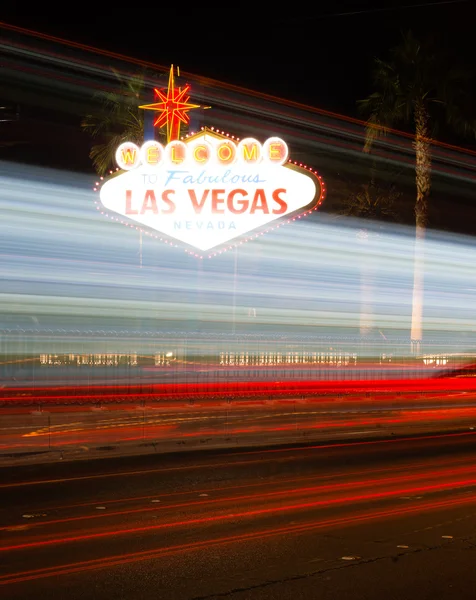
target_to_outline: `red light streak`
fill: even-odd
[[[440,483],[432,485],[420,486],[406,488],[383,492],[357,495],[348,497],[340,497],[329,500],[323,500],[286,505],[282,505],[278,507],[255,509],[231,514],[210,516],[146,526],[123,529],[117,529],[82,535],[63,536],[60,538],[46,539],[32,542],[0,546],[0,552],[8,552],[27,549],[40,548],[56,545],[96,540],[114,536],[136,534],[175,528],[209,524],[228,521],[233,519],[259,517],[266,515],[280,514],[292,511],[339,505],[349,503],[354,504],[358,502],[379,500],[393,497],[397,495],[420,494],[428,492],[441,491],[458,487],[467,487],[476,485],[476,478]]]
[[[278,528],[195,542],[162,548],[72,563],[61,566],[56,566],[4,575],[0,576],[0,585],[13,584],[37,579],[83,572],[91,570],[102,569],[187,552],[228,544],[245,542],[255,539],[263,539],[280,535],[287,535],[311,531],[328,527],[334,528],[349,525],[354,525],[383,518],[396,517],[433,510],[460,506],[473,502],[472,498],[465,497],[456,499],[445,500],[438,502],[421,503],[416,506],[379,511],[372,511],[359,515],[330,519],[322,521]]]
[[[185,383],[149,384],[147,393],[139,386],[134,390],[132,386],[125,388],[118,385],[31,388],[27,387],[5,388],[0,391],[0,400],[5,403],[25,402],[25,394],[30,394],[27,401],[58,402],[72,404],[82,401],[96,402],[100,400],[104,402],[121,398],[126,402],[137,401],[144,399],[181,400],[218,398],[225,399],[241,395],[245,397],[262,397],[292,395],[325,394],[335,396],[340,394],[353,395],[364,392],[372,394],[379,393],[418,393],[441,392],[446,394],[464,391],[469,392],[476,392],[476,378],[460,378],[456,377],[434,378],[342,380],[330,381],[323,380],[245,381],[238,380],[225,382]]]
[[[343,442],[315,445],[311,445],[296,449],[298,450],[326,449],[373,445],[384,444],[397,444],[403,442],[407,442],[412,439],[412,436],[401,436],[403,437],[378,440],[369,440],[357,442]],[[476,434],[476,431],[472,432],[466,432],[446,433],[430,435],[424,435],[413,438],[417,440],[425,440],[458,437],[463,437]],[[290,452],[289,448],[270,448],[272,449],[260,450],[253,450],[242,452],[243,455],[263,454],[265,453],[270,454],[286,452]]]
[[[405,474],[399,477],[395,476],[346,482],[295,488],[268,492],[264,491],[238,496],[228,496],[221,498],[209,498],[172,504],[163,504],[141,508],[58,519],[47,520],[30,524],[28,529],[67,523],[102,520],[119,516],[127,516],[152,512],[161,512],[192,507],[213,506],[229,503],[238,503],[246,501],[257,501],[276,498],[318,492],[319,494],[326,493],[338,493],[339,491],[356,490],[363,488],[374,488],[388,484],[397,485],[425,479],[441,479],[442,477],[469,474],[476,471],[476,466],[470,467],[465,465],[459,468],[452,467],[421,473],[407,474],[409,466],[394,470],[404,470]],[[259,483],[239,486],[231,486],[212,490],[216,493],[244,488],[261,487],[267,488],[268,484]],[[283,480],[280,485],[305,481],[315,480],[317,476]],[[349,497],[342,499],[342,502],[353,502],[356,498]],[[199,494],[198,489],[190,492],[185,492],[184,495]],[[162,500],[175,494],[160,495]],[[409,490],[401,490],[397,489],[394,493],[405,493]],[[318,479],[337,478],[338,474]],[[10,527],[0,527],[0,531],[10,529]],[[211,489],[207,488],[207,494],[213,493]],[[352,473],[353,478],[359,473]],[[389,471],[382,468],[380,471]]]
[[[169,71],[168,67],[155,63],[134,58],[129,56],[73,41],[25,28],[6,23],[0,21],[0,28],[43,40],[107,57],[139,66],[165,72]],[[276,102],[294,108],[308,111],[354,124],[365,127],[366,123],[364,120],[344,115],[271,95],[201,76],[198,77],[182,70],[184,76],[196,78],[201,85],[207,85],[228,91],[247,94],[266,101]],[[431,139],[432,145],[467,153],[476,156],[476,151],[459,146]],[[389,132],[413,140],[415,136],[407,132],[391,128],[385,129]]]
[[[263,486],[262,482],[209,488],[211,487],[187,491],[182,491],[166,493],[160,493],[161,502],[165,499],[180,496],[196,495],[205,492],[209,494]],[[280,479],[280,485],[290,484],[299,482],[312,481],[319,477],[320,481],[331,480],[348,475],[345,471],[339,471],[328,475],[317,474],[310,476],[305,476]],[[123,503],[147,501],[153,499],[157,499],[158,494],[142,496],[135,496],[104,501],[104,504],[108,506]],[[97,506],[97,502],[89,502],[55,506],[48,506],[48,511],[54,511]],[[412,463],[401,466],[395,466],[391,469],[393,473],[419,469],[427,466],[427,462],[416,463]],[[248,464],[265,463],[271,460],[276,462],[298,460],[302,458],[297,456],[285,459],[265,459],[261,461],[241,461],[237,463],[231,463],[239,466]],[[368,475],[388,472],[388,468],[379,468],[377,469],[368,469],[352,472],[352,477],[356,477],[362,475]],[[212,463],[208,466],[212,469],[229,466],[230,463],[223,464]],[[447,463],[452,465],[452,469],[456,468],[454,460],[447,459]],[[32,509],[33,513],[42,512],[42,508]],[[467,458],[460,461],[467,466]],[[442,458],[439,463],[441,469],[443,466]],[[51,523],[51,521],[39,523],[42,524]],[[30,527],[36,525],[34,522]],[[8,527],[0,529],[8,529]]]
[[[449,439],[457,437],[462,438],[475,435],[476,431],[460,432],[413,436],[405,436],[380,440],[368,440],[364,441],[315,444],[289,448],[274,448],[234,452],[229,454],[229,459],[234,456],[267,455],[302,452],[308,452],[312,450],[325,450],[337,448],[360,447],[371,445],[387,444],[398,445],[413,440],[417,441]],[[146,475],[146,474],[208,468],[210,464],[205,463],[196,465],[141,470],[137,471],[128,471],[117,473],[107,473],[95,475],[43,480],[26,481],[4,484],[0,484],[0,489],[60,483],[77,481],[128,476]],[[238,462],[234,462],[233,465],[243,465],[263,462],[263,458],[252,461],[245,460]],[[229,460],[224,463],[214,463],[212,467],[230,466]],[[281,460],[297,460],[298,457],[283,457]]]
[[[317,433],[341,430],[348,432],[359,427],[364,428],[392,427],[417,426],[425,428],[454,429],[473,424],[476,413],[476,407],[427,408],[415,409],[401,405],[390,408],[376,405],[362,408],[363,414],[350,420],[344,419],[344,414],[327,415],[317,410],[297,410],[294,402],[287,411],[284,407],[277,411],[272,408],[254,412],[244,412],[238,408],[220,407],[217,414],[210,414],[202,409],[189,413],[189,408],[177,407],[174,413],[149,414],[146,421],[142,414],[140,423],[135,416],[119,418],[116,423],[109,417],[106,422],[89,421],[87,416],[81,421],[70,424],[66,422],[56,425],[54,430],[39,426],[29,431],[13,429],[11,435],[8,430],[2,433],[5,443],[0,444],[0,449],[11,450],[18,448],[51,448],[51,440],[56,449],[64,449],[82,444],[131,442],[148,440],[158,443],[206,437],[221,440],[223,436],[238,435],[245,441],[245,436],[284,433],[292,434],[293,441],[297,441],[296,436],[313,435]],[[210,417],[215,422],[215,426],[205,428],[199,421],[206,423]],[[268,426],[261,425],[263,418],[277,422]],[[194,431],[181,430],[182,425],[195,427]],[[227,420],[225,424],[223,412],[226,408]],[[243,424],[239,427],[232,424],[239,421]],[[127,423],[124,419],[130,419],[131,423]],[[367,413],[371,408],[372,416]]]

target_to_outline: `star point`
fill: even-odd
[[[190,85],[188,84],[183,88],[175,89],[174,72],[174,68],[172,64],[169,75],[168,87],[166,91],[154,88],[154,92],[160,102],[139,106],[139,108],[158,111],[160,113],[154,121],[154,126],[162,127],[167,125],[167,142],[180,139],[180,123],[188,124],[191,120],[187,112],[193,109],[200,108],[200,105],[194,104],[189,102],[189,95]]]

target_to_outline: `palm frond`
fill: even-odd
[[[98,92],[95,97],[99,107],[96,113],[90,113],[84,116],[81,123],[82,130],[98,141],[91,149],[90,156],[99,175],[103,175],[110,169],[115,167],[115,152],[118,145],[124,141],[130,141],[141,145],[144,138],[144,111],[138,107],[143,104],[146,91],[146,78],[143,72],[132,75],[125,75],[113,69],[114,74],[117,81],[117,86],[115,90]]]
[[[400,123],[408,127],[413,126],[415,106],[422,105],[429,117],[429,126],[440,120],[446,121],[451,127],[464,134],[476,131],[474,118],[470,119],[461,115],[473,113],[467,110],[461,111],[463,91],[468,89],[471,73],[466,69],[459,67],[440,51],[440,45],[433,39],[420,40],[410,31],[403,34],[401,43],[390,51],[391,61],[385,61],[377,58],[374,62],[374,80],[375,92],[357,103],[359,111],[367,118],[366,136],[364,150],[368,152],[378,136],[386,134],[393,123]],[[435,110],[430,110],[433,105]]]
[[[375,140],[382,135],[386,135],[394,123],[404,118],[405,112],[405,104],[402,100],[402,93],[400,79],[392,64],[375,58],[374,81],[377,90],[366,98],[357,102],[359,112],[367,118],[367,124],[365,135],[364,151],[369,152]]]
[[[398,220],[398,212],[396,208],[397,202],[401,198],[402,194],[393,184],[385,185],[372,180],[363,184],[356,190],[352,190],[345,198],[340,214],[348,216],[381,221],[393,221]]]
[[[358,105],[361,112],[368,115],[365,136],[364,151],[369,152],[374,142],[378,137],[386,135],[389,131],[394,122],[399,116],[398,106],[393,99],[392,99],[377,92],[372,94],[366,99],[360,101]]]
[[[117,146],[124,141],[126,141],[123,136],[119,135],[111,137],[108,143],[97,144],[92,146],[91,150],[89,155],[98,174],[104,176],[114,163],[115,159],[115,153]]]

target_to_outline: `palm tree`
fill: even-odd
[[[462,117],[464,94],[468,88],[470,73],[457,67],[448,54],[441,52],[434,40],[420,41],[410,32],[403,35],[401,43],[392,49],[390,61],[375,60],[374,82],[376,91],[367,98],[358,102],[359,109],[368,116],[364,150],[368,152],[376,138],[387,133],[393,125],[402,124],[411,127],[414,134],[413,148],[415,152],[416,200],[414,208],[416,227],[411,336],[412,351],[419,351],[422,339],[423,283],[424,256],[423,247],[429,214],[429,198],[431,187],[432,138],[435,134],[435,125],[444,123],[456,131],[465,134],[475,131],[474,125]]]
[[[340,214],[347,216],[378,221],[396,221],[398,217],[396,205],[402,194],[393,183],[386,185],[376,180],[374,175],[372,174],[370,181],[362,184],[356,189],[351,189],[344,199],[342,208]]]
[[[97,113],[85,115],[81,123],[83,131],[100,140],[97,144],[93,145],[89,155],[98,174],[102,176],[115,167],[115,155],[117,147],[123,142],[128,141],[133,142],[140,146],[144,140],[144,110],[138,107],[143,104],[147,90],[145,83],[146,73],[142,72],[131,76],[124,76],[113,70],[119,86],[117,90],[100,92],[95,96],[99,101],[99,109]],[[139,229],[139,264],[142,269],[142,229]],[[165,133],[161,132],[155,134],[159,141],[165,142]]]
[[[114,70],[118,83],[118,90],[100,92],[96,97],[100,101],[98,113],[89,114],[84,117],[81,124],[83,131],[98,139],[98,143],[92,146],[90,154],[94,167],[99,175],[103,175],[115,166],[115,153],[118,146],[125,141],[134,142],[140,146],[144,140],[144,110],[138,108],[144,103],[144,96],[147,90],[145,83],[145,73],[139,73],[132,76],[124,76]]]

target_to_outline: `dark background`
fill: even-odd
[[[325,2],[288,4],[283,8],[277,3],[174,4],[170,9],[163,3],[112,3],[109,11],[103,5],[89,2],[74,3],[70,9],[67,4],[58,4],[58,9],[37,5],[34,11],[27,10],[22,2],[10,2],[2,10],[2,22],[23,27],[156,63],[163,66],[178,65],[184,73],[189,72],[351,116],[357,115],[356,101],[372,92],[372,66],[374,57],[387,58],[389,49],[400,40],[402,31],[411,29],[418,35],[432,34],[438,36],[441,44],[454,53],[455,59],[472,67],[475,61],[474,36],[475,0],[432,1],[335,1]]]
[[[476,0],[363,2],[336,2],[280,8],[278,4],[190,5],[112,5],[109,10],[90,2],[68,6],[64,4],[55,9],[42,4],[42,9],[28,10],[19,2],[10,2],[2,11],[3,23],[152,63],[154,72],[162,72],[165,84],[170,65],[179,66],[183,80],[189,73],[196,98],[198,78],[209,78],[214,93],[223,89],[215,81],[283,98],[287,106],[297,103],[351,117],[360,117],[355,102],[373,92],[372,69],[375,57],[387,58],[392,47],[400,41],[403,32],[412,29],[418,36],[435,35],[445,49],[454,55],[455,64],[476,68],[474,42],[474,11]],[[46,65],[39,65],[42,71],[35,72],[35,47],[46,48],[60,58],[66,57],[65,67],[60,77],[81,79],[82,73],[68,72],[67,55],[75,52],[83,61],[109,72],[109,86],[114,60],[98,52],[90,52],[35,35],[14,33],[7,27],[0,27],[0,36],[7,43],[12,36],[32,52],[25,59],[29,71],[25,77],[21,71],[14,87],[6,76],[1,82],[0,96],[19,106],[19,119],[0,123],[0,159],[66,169],[92,175],[94,171],[89,156],[92,139],[81,130],[80,121],[96,102],[94,92],[106,85],[102,76],[96,79],[97,89],[87,79],[79,97],[77,87],[68,95],[56,95],[58,72],[49,80],[44,75]],[[434,161],[430,215],[430,227],[474,234],[476,226],[472,161],[476,147],[475,137],[460,137],[440,128],[437,139],[470,150],[464,157],[470,162],[471,180],[443,178],[438,169],[454,171],[460,167],[459,156],[448,165]],[[355,143],[360,155],[348,153],[350,136],[345,139],[342,153],[331,146],[302,159],[318,168],[328,185],[329,192],[323,207],[324,212],[337,212],[348,188],[368,180],[370,159],[362,151],[364,130],[360,127]],[[381,174],[386,183],[396,181],[404,196],[399,202],[398,212],[403,223],[414,224],[415,185],[412,158],[407,156],[407,166],[401,161],[387,173],[386,164]],[[139,68],[131,62],[119,59],[120,68],[132,73]],[[336,119],[347,132],[353,127],[348,121]],[[228,86],[223,93],[226,99],[234,95]],[[266,111],[262,108],[259,117],[266,125]],[[239,134],[235,120],[228,128]],[[309,133],[309,143],[315,142],[315,131]],[[300,157],[295,143],[292,147],[293,156]],[[326,121],[319,114],[317,120]]]

